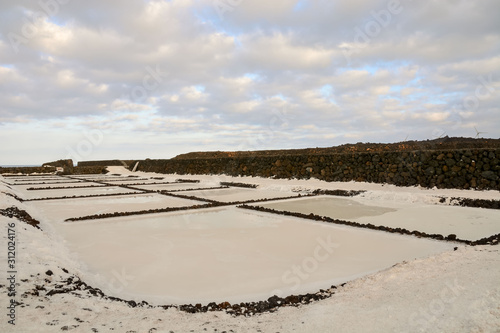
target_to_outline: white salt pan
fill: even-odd
[[[89,274],[86,278],[95,281],[96,286],[113,295],[158,303],[180,303],[220,301],[240,302],[266,299],[275,293],[282,296],[311,292],[389,267],[396,263],[441,252],[452,248],[451,244],[386,233],[313,222],[291,217],[285,217],[239,209],[232,207],[205,210],[194,213],[171,213],[117,218],[87,222],[55,224],[70,248],[88,266]],[[126,276],[125,283],[119,283],[116,276]]]
[[[392,200],[372,200],[361,197],[355,197],[348,199],[326,196],[324,197],[303,198],[270,203],[254,204],[264,207],[307,214],[312,213],[317,215],[357,222],[365,224],[371,223],[375,225],[396,228],[404,228],[411,231],[415,230],[431,234],[437,233],[446,236],[453,233],[459,238],[473,241],[500,233],[500,210],[449,206],[420,203],[399,202]]]

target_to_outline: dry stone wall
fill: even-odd
[[[269,156],[181,159],[157,160],[149,160],[139,161],[138,171],[153,172],[171,174],[175,173],[183,175],[190,174],[224,174],[232,176],[251,176],[306,179],[315,178],[327,181],[358,181],[393,184],[399,186],[410,186],[419,185],[423,187],[453,188],[466,189],[472,188],[500,190],[500,149],[496,148],[483,149],[437,150],[407,151],[375,152],[299,155],[277,155]]]
[[[57,168],[53,167],[14,167],[4,168],[0,167],[0,174],[28,174],[43,173],[55,173]],[[105,167],[97,166],[87,166],[83,167],[77,166],[79,167],[74,167],[69,169],[65,169],[64,174],[99,174],[107,172]]]
[[[78,166],[81,167],[100,166],[104,166],[102,167],[109,166],[123,166],[123,163],[119,160],[102,160],[98,161],[82,161],[78,162]]]
[[[17,174],[21,173],[22,174],[43,173],[52,173],[56,171],[56,167],[0,167],[0,174],[7,174],[11,173],[13,174]]]
[[[103,174],[108,172],[105,167],[99,166],[76,166],[78,167],[74,167],[71,174],[77,175],[80,174]]]

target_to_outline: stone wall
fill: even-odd
[[[57,170],[56,169],[55,167],[10,167],[6,168],[0,167],[0,174],[6,174],[11,173],[16,174],[20,173],[22,174],[43,173],[53,173]]]
[[[119,160],[101,160],[99,161],[82,161],[78,162],[78,166],[80,167],[99,166],[123,166],[123,163]]]
[[[105,167],[99,166],[79,166],[73,168],[71,175],[72,174],[76,175],[81,174],[101,174],[106,173],[108,172]]]
[[[14,167],[4,168],[0,167],[0,174],[10,174],[8,173],[17,174],[23,174],[44,173],[56,173],[56,167]],[[100,174],[106,172],[105,167],[95,166],[83,167],[77,166],[79,167],[74,167],[68,170],[65,169],[64,174]]]
[[[386,183],[402,186],[408,186],[419,185],[423,187],[454,188],[466,189],[471,188],[500,190],[500,148],[484,149],[436,150],[347,153],[334,154],[286,155],[195,159],[145,160],[139,162],[138,171],[163,173],[192,174],[224,174],[232,176],[250,176],[307,179],[312,177],[327,181],[359,181],[379,183]]]

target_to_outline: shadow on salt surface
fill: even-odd
[[[87,267],[85,279],[108,294],[127,299],[144,300],[157,304],[174,304],[220,302],[224,301],[235,302],[264,300],[275,294],[282,296],[312,292],[390,267],[398,262],[431,255],[451,249],[452,245],[442,242],[309,221],[297,218],[241,210],[234,207],[208,209],[194,213],[180,212],[150,215],[141,217],[124,217],[70,224],[53,224],[65,240],[67,245]],[[117,275],[123,276],[121,284],[117,284]]]
[[[186,195],[193,196],[199,198],[214,200],[222,202],[226,202],[245,201],[252,200],[278,198],[294,196],[298,196],[298,193],[290,192],[267,190],[244,188],[227,188],[227,189],[191,191],[186,193]],[[185,194],[180,192],[179,194]]]
[[[138,194],[136,195],[90,198],[66,199],[62,202],[58,200],[40,201],[35,201],[30,204],[37,209],[48,221],[61,222],[69,218],[100,214],[119,212],[129,212],[156,209],[160,209],[168,207],[186,207],[204,203],[205,202],[165,196],[158,194]],[[71,222],[74,223],[82,223],[80,222]]]
[[[317,196],[319,197],[292,199],[278,202],[255,204],[253,205],[276,209],[307,214],[311,213],[322,216],[327,216],[338,219],[351,220],[366,216],[376,216],[396,211],[396,209],[385,207],[371,205],[367,205],[351,199],[347,199],[329,196]]]
[[[461,239],[474,241],[500,233],[500,210],[449,206],[402,202],[383,200],[374,201],[360,197],[355,197],[348,199],[326,196],[321,197],[294,199],[277,202],[254,204],[258,206],[307,214],[313,213],[317,215],[346,220],[366,224],[370,223],[379,226],[384,226],[394,228],[404,228],[411,231],[415,230],[431,234],[440,234],[444,236],[454,234]]]

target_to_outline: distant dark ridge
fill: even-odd
[[[132,161],[128,160],[123,161],[121,160],[100,160],[96,161],[82,161],[78,162],[78,166],[80,167],[85,166],[83,167],[94,166],[122,166],[129,167]]]
[[[407,141],[395,143],[366,143],[346,144],[338,146],[322,148],[289,149],[275,150],[247,151],[237,151],[227,152],[222,151],[192,152],[178,155],[172,159],[200,159],[223,158],[249,157],[268,156],[299,155],[313,155],[339,153],[374,152],[414,151],[431,150],[475,149],[482,148],[500,148],[500,139],[480,139],[457,137],[444,137],[439,139],[420,141]]]

